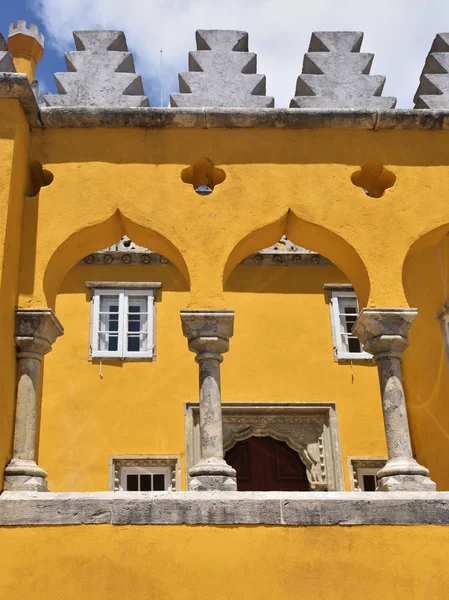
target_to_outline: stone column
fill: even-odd
[[[386,309],[363,309],[353,329],[353,333],[358,337],[366,351],[372,354],[377,365],[381,392],[385,431],[389,458],[386,464],[378,473],[378,491],[435,491],[436,486],[430,478],[428,469],[421,465],[413,458],[401,370],[402,353],[408,346],[408,330],[417,315],[417,309],[404,309],[388,308]]]
[[[13,456],[5,471],[5,490],[16,491],[48,491],[46,481],[47,473],[36,464],[36,449],[37,426],[40,404],[39,390],[40,386],[41,365],[45,354],[51,351],[52,345],[56,338],[63,334],[63,327],[50,309],[40,310],[16,310],[15,339],[17,347],[18,371],[18,379]]]
[[[188,472],[191,478],[190,489],[198,491],[207,490],[236,490],[236,471],[224,461],[220,377],[220,364],[223,359],[222,354],[229,350],[229,339],[233,334],[233,323],[234,315],[233,311],[181,311],[181,317],[183,333],[188,339],[189,350],[196,353],[195,361],[199,364],[200,410],[200,436],[201,460]]]

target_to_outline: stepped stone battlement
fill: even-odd
[[[369,75],[374,55],[369,53],[360,53],[361,44],[363,39],[363,32],[313,32],[308,51],[304,57],[302,74],[298,77],[295,95],[290,104],[290,108],[353,108],[364,109],[381,108],[385,109],[394,108],[396,104],[396,99],[391,97],[380,97],[385,83],[385,76]]]
[[[290,102],[290,108],[306,111],[314,109],[324,112],[339,110],[379,111],[395,109],[396,98],[381,96],[386,78],[382,75],[370,75],[374,54],[360,52],[364,33],[355,31],[320,31],[312,33],[308,51],[304,56],[302,72],[297,79],[295,95]],[[248,49],[248,33],[236,30],[197,30],[196,35],[197,50],[189,52],[189,71],[179,73],[179,92],[170,94],[170,107],[185,109],[249,109],[274,108],[274,98],[266,95],[266,76],[257,72],[257,55]],[[149,107],[149,102],[144,93],[141,77],[135,71],[133,56],[129,51],[123,31],[95,30],[73,32],[76,50],[65,53],[67,73],[55,73],[58,94],[47,93],[43,102],[49,107],[105,109],[120,109]],[[449,33],[438,33],[434,40],[424,66],[414,100],[416,109],[449,110]],[[10,95],[13,88],[20,94],[26,94],[19,74],[26,73],[30,82],[37,87],[33,77],[35,64],[25,67],[19,61],[25,59],[21,47],[13,51],[19,39],[31,41],[42,53],[44,40],[36,25],[27,26],[24,20],[10,26],[8,44],[0,33],[0,74],[17,73],[17,77],[2,78],[4,98]],[[41,56],[32,56],[35,63]],[[32,109],[24,100],[27,111]],[[272,119],[267,112],[266,119]]]
[[[170,100],[171,106],[180,107],[242,107],[265,108],[274,106],[274,98],[266,95],[266,76],[257,74],[257,54],[248,51],[248,33],[240,31],[224,30],[197,30],[196,35],[197,51],[190,51],[189,56],[189,73],[179,73],[179,93],[172,94]]]
[[[2,34],[0,32],[0,72],[16,72],[16,70],[10,52],[8,51],[7,44]]]
[[[449,108],[449,33],[440,33],[436,35],[427,58],[420,79],[420,83],[414,98],[415,108],[420,109],[445,109]]]
[[[120,31],[100,30],[102,31],[74,31],[74,36],[76,51],[66,53],[65,57],[68,73],[55,73],[56,84],[59,94],[47,94],[44,98],[48,106],[130,107],[150,106],[144,93],[141,76],[135,73],[133,57],[128,50],[124,33]]]

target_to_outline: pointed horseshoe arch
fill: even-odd
[[[360,307],[367,306],[370,290],[370,282],[367,268],[357,252],[347,241],[337,234],[324,227],[304,220],[295,215],[290,209],[286,214],[274,222],[251,232],[240,241],[231,252],[224,267],[223,276],[223,288],[234,268],[245,258],[251,254],[263,248],[269,247],[277,242],[285,234],[293,243],[319,253],[334,263],[350,280],[358,296]]]
[[[130,220],[117,209],[113,215],[103,222],[81,229],[70,236],[56,249],[48,263],[45,271],[43,287],[45,296],[47,300],[47,306],[54,309],[57,294],[62,281],[69,269],[86,256],[102,248],[112,245],[125,235],[129,237],[138,245],[149,248],[163,254],[179,269],[190,289],[190,279],[187,265],[180,251],[164,236],[156,231],[142,226]]]

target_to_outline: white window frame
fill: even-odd
[[[171,472],[172,472],[170,467],[155,467],[132,466],[128,467],[122,467],[120,470],[120,476],[119,491],[127,491],[127,475],[148,475],[163,474],[165,477],[165,486],[163,491],[168,491],[172,489],[172,477]]]
[[[96,287],[92,289],[91,310],[90,349],[89,357],[93,359],[147,360],[153,359],[155,350],[154,346],[155,306],[155,289],[146,289],[134,288],[130,289],[122,288],[114,288],[109,287]],[[126,347],[127,341],[127,337],[125,333],[127,326],[128,303],[131,296],[143,296],[147,298],[147,341],[146,350],[140,351],[128,351]],[[98,348],[100,313],[100,301],[102,296],[118,296],[119,306],[118,347],[117,351],[101,350]]]
[[[362,457],[350,456],[346,458],[348,461],[349,477],[350,489],[354,491],[364,491],[363,480],[363,475],[374,475],[376,479],[376,488],[377,486],[377,474],[385,465],[387,461],[387,457]]]
[[[372,355],[362,350],[361,352],[350,352],[345,349],[343,341],[343,335],[347,335],[341,331],[341,301],[347,299],[355,300],[357,315],[359,311],[357,297],[354,291],[331,290],[330,293],[330,299],[329,303],[334,353],[336,360],[346,360],[350,361],[359,360],[363,360],[372,361]]]
[[[117,492],[122,491],[126,491],[126,476],[129,474],[164,474],[166,478],[165,481],[166,491],[180,491],[181,457],[178,455],[149,455],[129,454],[127,455],[116,455],[110,456],[109,463],[109,490]]]
[[[363,477],[366,475],[374,476],[375,480],[376,488],[378,482],[377,478],[377,474],[379,470],[378,468],[368,467],[361,467],[357,469],[357,485],[359,491],[365,491],[364,486]]]

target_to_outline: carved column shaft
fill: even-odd
[[[5,489],[17,491],[48,491],[45,479],[48,474],[36,464],[36,452],[37,424],[40,402],[39,398],[41,366],[44,355],[49,352],[55,339],[63,333],[63,328],[50,309],[42,310],[16,310],[16,320],[15,339],[18,351],[18,379],[13,456],[5,471]]]
[[[38,400],[41,365],[41,357],[37,356],[19,354],[18,359],[18,380],[14,446],[13,455],[17,458],[35,461],[37,420],[38,408]]]
[[[353,329],[353,333],[360,339],[365,351],[372,354],[378,368],[386,437],[389,458],[386,464],[378,473],[378,491],[434,491],[436,486],[430,478],[428,469],[418,463],[413,457],[401,371],[402,352],[408,347],[408,331],[417,314],[416,309],[363,309]]]
[[[233,311],[181,311],[181,316],[183,332],[188,339],[189,349],[197,354],[196,361],[199,365],[199,386],[200,396],[199,400],[200,422],[200,447],[201,457],[198,463],[189,470],[190,479],[190,490],[236,490],[235,470],[227,464],[223,457],[223,434],[220,379],[220,365],[223,359],[222,353],[227,352],[229,348],[229,339],[233,333]]]
[[[221,403],[220,370],[220,364],[223,360],[220,354],[212,355],[204,354],[197,355],[196,360],[199,365],[200,405],[200,430],[201,452],[202,458],[213,458],[211,457],[223,458],[222,408]]]
[[[407,413],[401,373],[401,362],[399,358],[395,356],[384,356],[376,360],[380,385],[388,454],[389,458],[395,458],[404,457],[413,458]]]

